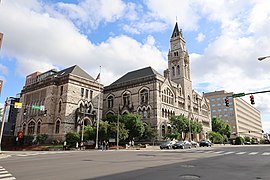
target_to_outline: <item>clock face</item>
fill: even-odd
[[[174,49],[178,48],[178,44],[174,44],[176,45],[173,45],[173,49]]]

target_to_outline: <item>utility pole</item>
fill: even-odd
[[[98,136],[99,126],[99,121],[100,115],[99,117],[100,112],[99,114],[100,108],[100,102],[101,94],[100,81],[100,77],[101,67],[100,65],[100,70],[99,74],[97,78],[98,78],[99,95],[98,96],[98,107],[97,118],[97,122],[96,122],[97,124],[96,129],[97,127],[96,134],[96,144],[95,149],[98,149],[98,145],[99,137],[98,138],[99,134]]]

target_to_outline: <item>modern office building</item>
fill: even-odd
[[[147,125],[151,127],[157,128],[160,140],[170,131],[171,127],[169,123],[169,118],[173,115],[183,115],[193,121],[201,122],[203,126],[203,132],[200,134],[192,134],[192,139],[198,140],[204,138],[209,131],[211,131],[211,124],[210,103],[205,97],[200,95],[192,89],[192,83],[190,75],[190,61],[182,31],[178,29],[178,25],[176,22],[170,41],[170,49],[168,53],[168,68],[164,72],[164,77],[151,67],[147,67],[129,72],[108,86],[104,87],[103,117],[109,114],[117,114],[119,109],[121,114],[128,113],[128,112],[140,114],[143,122]]]
[[[35,136],[39,134],[48,134],[50,140],[63,140],[66,133],[69,132],[79,132],[83,125],[95,125],[98,115],[102,116],[102,93],[103,86],[97,82],[97,81],[78,66],[76,65],[60,71],[58,71],[53,69],[44,73],[34,73],[27,76],[25,85],[21,91],[20,102],[22,102],[22,107],[19,111],[17,118],[15,136],[19,131],[23,131],[24,135],[31,135]]]
[[[253,106],[249,103],[244,100],[240,97],[234,98],[230,97],[234,94],[232,92],[228,93],[223,90],[220,91],[210,92],[204,94],[210,101],[212,118],[217,117],[222,119],[231,126],[233,134],[235,134],[231,136],[231,138],[235,138],[235,136],[248,136],[252,138],[262,138],[262,125],[261,120],[260,111],[258,110]],[[229,106],[228,108],[225,104],[225,98],[228,97],[229,101]]]

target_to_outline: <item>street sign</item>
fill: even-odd
[[[15,108],[22,108],[22,103],[20,102],[15,102],[14,107]]]
[[[245,93],[236,93],[238,94],[233,94],[232,96],[233,98],[245,96]]]
[[[32,105],[32,109],[39,109],[40,111],[40,106]]]
[[[45,110],[45,106],[41,105],[43,106],[40,106],[40,110],[43,111]]]

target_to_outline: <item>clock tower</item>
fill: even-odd
[[[186,51],[186,47],[184,37],[183,39],[182,29],[179,30],[177,22],[176,22],[170,41],[170,49],[168,55],[168,62],[169,76],[172,81],[176,83],[181,85],[183,94],[182,95],[187,99],[191,100],[192,96],[192,83],[190,77],[190,65],[188,52]]]

